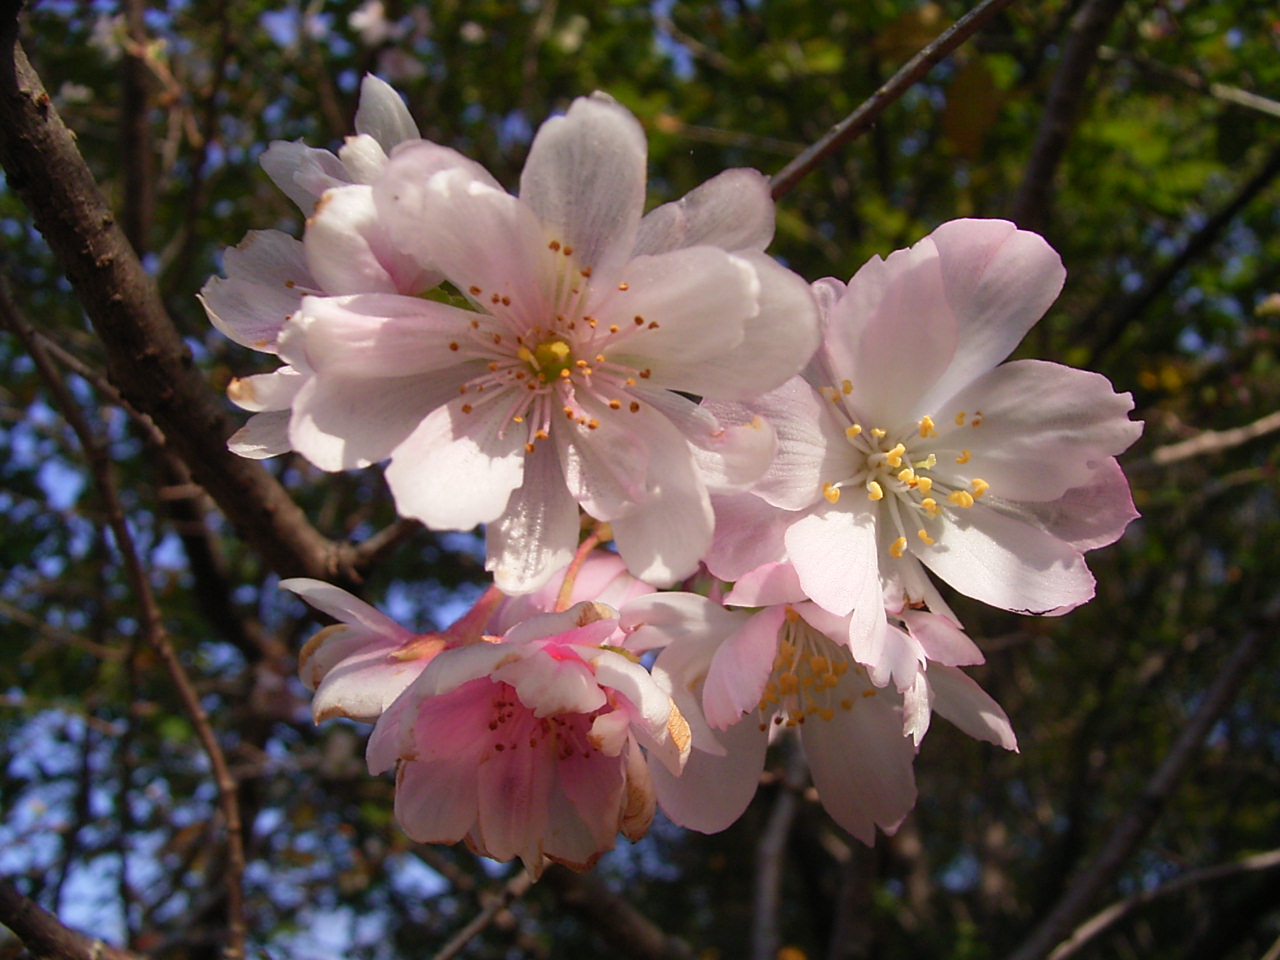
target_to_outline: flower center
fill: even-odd
[[[539,344],[530,352],[527,348],[521,347],[519,353],[520,357],[531,364],[534,371],[544,383],[561,376],[569,376],[573,364],[572,349],[566,341],[558,337],[554,337]]]
[[[891,556],[899,559],[913,540],[926,547],[934,544],[940,532],[939,519],[947,509],[969,510],[990,488],[990,484],[981,478],[964,475],[954,469],[970,462],[971,452],[968,448],[955,448],[940,440],[933,417],[925,415],[911,428],[892,431],[878,426],[867,429],[853,421],[845,429],[846,440],[856,453],[851,474],[823,484],[823,497],[836,504],[845,488],[862,488],[868,500],[879,503],[897,535],[888,548]],[[979,428],[984,417],[979,410],[970,415],[964,411],[955,414],[955,425]],[[821,393],[837,403],[852,390],[847,380],[843,389],[826,388]]]
[[[774,724],[790,726],[803,725],[811,715],[828,722],[833,719],[837,710],[852,711],[855,700],[847,682],[843,679],[852,667],[855,674],[865,675],[865,669],[854,662],[847,648],[837,644],[805,622],[794,609],[788,608],[785,619],[779,630],[779,644],[772,671],[758,705],[763,730],[767,725],[764,718],[772,712]],[[875,695],[874,688],[865,683],[861,696]]]

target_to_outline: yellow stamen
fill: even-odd
[[[916,485],[918,490],[923,493],[928,493],[934,484],[931,478],[918,476],[916,479]]]
[[[837,503],[840,497],[840,489],[828,481],[823,486],[823,495],[827,501],[833,504]]]
[[[922,438],[926,438],[936,436],[935,424],[931,417],[926,414],[919,422],[919,434]]]
[[[841,392],[846,395],[850,394],[853,389],[853,385],[849,379],[843,379],[841,385]]]
[[[875,481],[870,481],[867,483],[868,497],[871,501],[878,501],[882,499],[884,495],[881,486]]]
[[[845,431],[847,438],[852,439],[861,434],[863,428],[858,424],[855,423],[848,427]]]
[[[937,516],[939,509],[936,500],[931,497],[926,497],[921,501],[921,505],[930,516]]]
[[[907,544],[906,538],[900,536],[890,545],[889,550],[890,555],[896,559],[902,557]]]
[[[956,414],[954,423],[958,426],[963,426],[965,422],[967,415],[965,411],[961,411]]]
[[[956,458],[956,464],[963,464],[968,463],[971,457],[970,451],[967,449],[963,449],[961,456]]]
[[[890,450],[886,452],[886,463],[890,466],[895,468],[901,466],[902,462],[902,457],[906,450],[905,446],[901,443],[898,443]]]
[[[969,492],[962,490],[957,490],[948,495],[949,502],[964,509],[972,507],[974,503],[974,498]]]
[[[914,470],[910,466],[900,471],[897,475],[897,479],[901,482],[910,486],[915,484],[916,480]]]
[[[878,428],[872,428],[871,432],[874,437],[881,439],[885,437],[887,433],[886,429]]]
[[[933,545],[936,541],[931,537],[930,537],[925,529],[922,528],[917,531],[918,538],[923,541],[925,545]]]
[[[989,489],[990,484],[984,480],[979,478],[974,478],[971,482],[972,491],[975,499],[981,498],[985,492]]]

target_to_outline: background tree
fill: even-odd
[[[0,510],[0,919],[35,956],[91,957],[98,937],[130,955],[167,958],[223,955],[392,958],[448,955],[451,938],[471,956],[1103,957],[1280,957],[1280,707],[1276,699],[1276,451],[1270,439],[1280,427],[1280,192],[1280,19],[1252,0],[1057,0],[1003,4],[979,33],[906,90],[866,131],[780,191],[776,255],[805,277],[840,276],[958,216],[1007,217],[1048,237],[1068,266],[1067,288],[1023,353],[1101,371],[1135,396],[1147,434],[1125,461],[1143,517],[1120,544],[1092,557],[1099,598],[1063,619],[1022,619],[955,601],[989,658],[978,679],[1009,710],[1022,750],[1009,756],[936,723],[917,762],[921,801],[898,835],[864,849],[826,820],[784,744],[748,814],[728,832],[705,838],[664,824],[584,877],[550,869],[539,884],[466,852],[412,845],[390,821],[391,782],[364,773],[362,726],[310,722],[294,659],[312,614],[274,588],[278,578],[305,574],[342,582],[417,630],[447,624],[483,582],[477,536],[432,533],[395,518],[379,470],[326,475],[293,456],[259,463],[228,455],[222,443],[243,417],[220,396],[229,378],[259,371],[261,358],[215,334],[193,296],[248,229],[302,230],[301,215],[256,166],[272,138],[334,147],[350,130],[360,76],[375,71],[404,93],[424,136],[468,153],[513,187],[535,126],[575,96],[602,88],[634,112],[648,130],[653,202],[671,199],[730,165],[776,172],[855,109],[971,5],[913,0],[684,2],[264,3],[47,2],[0,5],[0,224],[5,292],[0,297]]]

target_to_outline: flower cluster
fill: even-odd
[[[367,752],[371,773],[396,769],[396,817],[409,836],[524,862],[536,874],[547,859],[585,870],[622,835],[643,836],[659,804],[674,822],[705,832],[728,827],[752,800],[772,740],[797,730],[824,808],[866,843],[898,826],[916,801],[913,759],[935,711],[974,737],[1016,750],[1008,717],[961,668],[984,660],[928,573],[958,592],[1009,611],[1060,615],[1092,597],[1095,588],[1082,554],[1116,540],[1136,514],[1117,458],[1139,435],[1129,400],[1100,376],[1037,360],[1003,362],[1058,295],[1066,274],[1045,240],[1003,221],[955,220],[909,248],[869,262],[848,281],[806,282],[764,254],[774,229],[767,179],[752,170],[730,170],[645,216],[646,140],[636,119],[606,96],[583,97],[537,132],[515,197],[464,155],[422,139],[398,96],[381,81],[365,79],[354,135],[338,153],[274,143],[262,163],[308,217],[302,241],[271,231],[251,234],[201,294],[213,324],[240,343],[281,357],[278,371],[233,382],[231,399],[255,414],[230,443],[244,457],[295,451],[326,471],[381,463],[398,511],[440,531],[484,527],[492,586],[460,621],[441,633],[414,635],[346,592],[312,580],[283,583],[339,622],[313,637],[299,658],[317,721],[339,715],[375,724]]]

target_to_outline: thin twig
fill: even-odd
[[[1270,609],[1263,622],[1246,631],[1188,722],[1139,796],[1112,831],[1094,860],[1079,873],[1053,908],[1007,960],[1044,960],[1081,920],[1098,894],[1114,880],[1153,825],[1159,813],[1211,729],[1230,705],[1273,632],[1280,610]]]
[[[779,940],[780,901],[787,846],[793,824],[800,805],[800,796],[806,785],[807,769],[802,752],[793,737],[786,745],[785,772],[777,784],[777,794],[766,824],[757,843],[751,938],[751,955],[754,960],[774,960],[778,952]]]
[[[541,883],[553,892],[561,907],[579,917],[603,941],[616,957],[634,960],[693,960],[695,954],[688,944],[680,938],[669,935],[641,913],[625,898],[609,891],[595,878],[577,873],[553,863],[544,872]]]
[[[1140,891],[1104,909],[1076,928],[1074,932],[1050,954],[1049,960],[1065,960],[1077,953],[1098,936],[1139,908],[1157,900],[1206,883],[1229,879],[1246,874],[1268,871],[1280,867],[1280,849],[1248,857],[1233,863],[1221,864],[1193,871],[1150,890]]]
[[[788,192],[823,159],[869,129],[886,109],[928,73],[934,66],[975,33],[999,12],[1012,4],[1014,0],[985,0],[923,48],[851,114],[832,128],[828,133],[775,175],[771,180],[772,196],[776,200]]]
[[[0,279],[0,320],[25,346],[56,405],[79,440],[134,597],[138,605],[143,636],[162,660],[212,766],[226,827],[228,867],[226,877],[228,932],[226,956],[229,960],[243,959],[246,933],[242,886],[244,858],[241,820],[236,792],[237,786],[196,691],[168,637],[161,612],[141,562],[112,475],[112,464],[106,449],[99,443],[51,358],[44,351],[40,341],[13,304],[6,285]]]
[[[1253,110],[1280,119],[1280,102],[1237,87],[1208,80],[1189,68],[1168,65],[1145,55],[1103,46],[1098,51],[1101,60],[1128,63],[1153,76],[1172,80],[1192,90],[1205,93],[1223,102]]]
[[[534,882],[527,870],[521,870],[519,874],[504,884],[498,892],[489,895],[489,901],[477,916],[472,920],[439,951],[435,954],[432,960],[450,960],[461,952],[471,940],[487,927],[495,918],[513,902],[523,896]]]
[[[1276,411],[1243,426],[1218,431],[1205,430],[1185,440],[1157,448],[1150,455],[1149,462],[1156,466],[1165,466],[1194,457],[1228,451],[1259,437],[1280,430],[1280,411]]]

